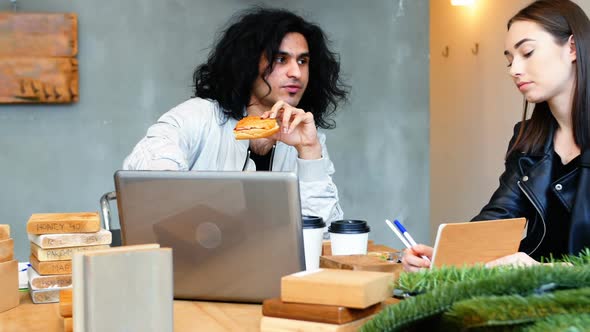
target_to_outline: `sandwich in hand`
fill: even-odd
[[[235,127],[233,131],[234,135],[237,140],[249,139],[254,139],[263,138],[271,136],[279,131],[279,126],[276,120],[271,118],[262,119],[258,116],[247,116],[238,122]]]

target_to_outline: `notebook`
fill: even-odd
[[[484,221],[442,224],[439,226],[434,248],[431,267],[452,266],[467,266],[479,263],[485,263],[498,258],[518,252],[518,249],[525,230],[526,218],[516,218],[514,219],[507,219]]]
[[[74,331],[96,332],[105,331],[173,332],[173,292],[172,269],[172,254],[170,248],[162,248],[157,244],[146,244],[144,245],[118,247],[88,252],[79,252],[74,255],[72,279],[73,283],[73,317]],[[58,298],[60,289],[56,289]]]
[[[261,303],[265,299],[280,296],[280,277],[305,269],[304,262],[298,180],[296,174],[279,172],[213,172],[209,171],[189,172],[167,171],[119,171],[114,174],[123,245],[156,243],[173,249],[174,297],[180,299],[189,299]]]

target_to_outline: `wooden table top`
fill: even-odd
[[[259,331],[262,314],[261,305],[253,304],[243,304],[176,300],[174,304],[174,331],[189,331],[197,329],[204,331]],[[63,321],[59,314],[59,303],[45,304],[33,304],[28,292],[21,292],[20,305],[13,309],[0,313],[0,332],[52,332],[63,331]]]

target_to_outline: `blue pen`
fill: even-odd
[[[412,246],[416,246],[417,244],[410,234],[409,234],[405,228],[398,220],[394,220],[394,224],[403,235],[410,244]],[[421,257],[429,262],[430,262],[430,260],[427,256],[423,255],[421,255]]]
[[[30,263],[26,265],[28,266],[20,270],[20,272],[28,271],[26,270],[33,265],[30,264]]]

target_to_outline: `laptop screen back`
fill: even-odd
[[[300,200],[297,177],[292,173],[270,172],[185,172],[163,171],[118,171],[115,175],[115,182],[123,245],[158,243],[163,247],[173,247],[175,298],[246,302],[260,302],[264,299],[279,296],[281,277],[304,269]]]

